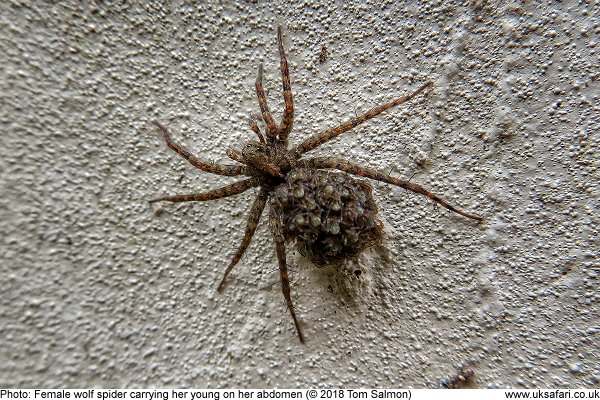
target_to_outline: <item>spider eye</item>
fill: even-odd
[[[258,151],[260,151],[262,148],[261,144],[257,142],[248,142],[245,146],[245,150]]]

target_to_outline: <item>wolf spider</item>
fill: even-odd
[[[264,136],[254,119],[250,121],[250,127],[258,139],[249,141],[241,151],[229,149],[225,152],[237,164],[219,164],[206,162],[193,155],[187,148],[175,142],[166,127],[157,121],[152,121],[162,132],[168,146],[194,166],[205,172],[225,176],[246,176],[247,178],[216,189],[204,192],[160,197],[149,201],[152,203],[160,201],[180,202],[213,200],[235,195],[254,187],[260,187],[260,191],[250,209],[244,236],[238,249],[227,267],[218,287],[219,293],[223,290],[228,275],[239,261],[250,243],[267,202],[270,201],[269,225],[274,239],[279,268],[282,291],[300,340],[304,344],[304,337],[291,299],[286,256],[285,244],[294,238],[286,237],[284,226],[285,215],[279,215],[273,204],[273,197],[279,185],[286,184],[291,172],[305,171],[338,170],[344,173],[319,172],[321,177],[327,174],[348,182],[363,185],[370,195],[370,184],[344,177],[350,174],[383,182],[426,196],[438,204],[458,214],[478,221],[483,218],[458,209],[420,185],[340,159],[329,157],[302,158],[304,154],[333,139],[389,109],[406,102],[418,95],[434,83],[429,81],[410,94],[383,105],[378,106],[335,127],[313,135],[292,147],[288,147],[288,138],[293,126],[294,106],[290,82],[288,65],[284,51],[282,29],[278,26],[277,33],[285,108],[280,124],[276,124],[268,108],[263,85],[263,65],[259,65],[255,86],[259,104],[266,127]]]

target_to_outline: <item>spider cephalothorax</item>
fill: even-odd
[[[270,181],[274,178],[280,178],[284,179],[286,174],[290,171],[295,164],[295,158],[290,151],[279,143],[272,142],[270,145],[265,143],[255,141],[251,141],[246,144],[242,150],[241,157],[239,161],[247,165],[250,169],[250,173],[260,178],[264,182]],[[232,150],[228,150],[231,157]]]
[[[426,196],[451,211],[478,221],[482,218],[458,209],[420,185],[360,166],[344,160],[328,157],[303,158],[304,154],[364,122],[395,106],[406,102],[431,86],[432,82],[425,83],[411,94],[374,108],[335,127],[309,137],[294,147],[288,148],[288,137],[293,125],[294,106],[290,84],[288,66],[283,46],[282,30],[279,26],[277,33],[285,108],[280,125],[276,124],[268,108],[262,84],[263,69],[260,64],[255,87],[266,130],[264,136],[254,119],[249,126],[259,139],[248,142],[241,150],[227,150],[227,155],[238,164],[218,164],[205,162],[196,157],[186,148],[173,141],[167,128],[158,122],[154,122],[162,131],[168,146],[196,167],[206,172],[226,176],[246,176],[246,179],[206,192],[161,197],[151,200],[176,202],[213,200],[241,193],[253,187],[260,187],[259,193],[251,207],[243,240],[228,266],[218,287],[219,292],[223,289],[228,275],[241,258],[250,243],[265,206],[269,203],[269,222],[276,248],[283,294],[301,342],[305,342],[291,299],[285,252],[285,242],[294,242],[300,252],[317,265],[336,263],[356,256],[366,248],[380,241],[383,233],[382,225],[377,216],[377,207],[373,198],[371,185],[366,181],[354,179],[350,174],[388,183]],[[332,168],[343,172],[331,172]]]

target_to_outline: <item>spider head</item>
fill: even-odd
[[[242,151],[242,156],[246,164],[254,168],[258,172],[269,176],[283,178],[284,175],[277,163],[271,159],[270,153],[268,147],[263,143],[256,141],[249,141],[244,147]]]
[[[254,166],[268,160],[267,149],[265,145],[257,141],[250,141],[243,146],[242,152],[242,156],[245,161],[248,165]]]

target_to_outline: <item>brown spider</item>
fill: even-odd
[[[250,127],[259,139],[248,142],[241,151],[227,150],[227,156],[240,164],[218,164],[202,161],[183,146],[174,142],[167,128],[158,122],[153,122],[162,132],[168,146],[194,166],[206,172],[224,176],[245,176],[249,178],[206,192],[159,197],[149,202],[165,201],[178,202],[214,200],[238,194],[254,187],[260,187],[260,191],[251,208],[242,242],[226,269],[217,290],[222,291],[228,275],[239,261],[249,245],[266,204],[270,200],[269,223],[276,247],[282,291],[300,340],[304,344],[304,339],[291,298],[286,258],[285,242],[296,241],[301,253],[308,256],[316,265],[337,262],[355,256],[364,249],[381,239],[382,225],[377,218],[377,209],[371,195],[371,187],[368,182],[353,179],[348,174],[356,175],[391,184],[424,195],[451,211],[478,221],[483,219],[458,209],[420,185],[360,166],[345,160],[327,157],[301,158],[304,154],[391,108],[408,101],[433,84],[430,80],[412,93],[386,104],[378,106],[335,127],[309,137],[297,145],[288,148],[288,137],[293,125],[294,107],[287,62],[283,46],[282,29],[278,27],[277,33],[285,108],[280,125],[276,124],[268,108],[262,83],[263,66],[259,65],[255,87],[266,130],[263,136],[256,122],[251,120]],[[339,173],[324,171],[331,169],[343,171]]]

